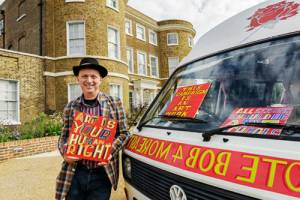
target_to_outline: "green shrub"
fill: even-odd
[[[0,125],[0,142],[5,142],[13,140],[15,140],[19,139],[19,135],[17,131],[16,133],[13,129],[3,125]]]
[[[38,117],[34,119],[30,122],[25,123],[20,129],[22,139],[26,139],[37,138],[42,137],[59,135],[61,131],[62,125],[62,121],[61,114],[59,113],[55,113],[52,115],[47,115],[43,113],[40,113]]]
[[[18,130],[14,130],[14,129],[7,127],[9,126],[0,125],[0,142],[4,142],[13,140],[26,139],[38,138],[42,137],[60,135],[62,127],[62,117],[61,113],[55,113],[52,115],[47,115],[44,113],[40,113],[37,117],[32,120],[21,125]]]

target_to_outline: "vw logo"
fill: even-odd
[[[187,200],[186,194],[185,194],[184,190],[180,187],[176,185],[172,185],[174,186],[171,186],[170,191],[170,196],[171,200]]]

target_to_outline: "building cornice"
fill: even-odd
[[[33,54],[21,52],[16,51],[12,50],[11,50],[0,48],[0,55],[2,50],[3,52],[7,53],[11,53],[20,55],[25,56],[23,55],[37,58],[44,59],[45,59],[45,57]]]
[[[116,59],[103,56],[87,55],[83,55],[81,56],[68,56],[54,57],[50,57],[46,56],[41,58],[45,58],[51,60],[58,61],[56,60],[72,59],[79,59],[87,57],[98,59],[113,61],[118,62],[127,66],[129,65],[126,62],[119,59]]]
[[[74,75],[73,72],[73,71],[56,72],[55,73],[53,72],[49,72],[45,71],[44,74],[44,76],[53,77],[60,77],[65,76]],[[129,80],[129,77],[126,75],[119,73],[112,72],[108,72],[108,76],[120,78],[124,79]]]
[[[134,14],[127,11],[126,10],[126,14],[127,14],[137,19],[141,22],[148,25],[149,26],[151,26],[154,31],[161,31],[174,30],[182,30],[190,32],[194,34],[195,36],[196,32],[193,28],[188,28],[187,26],[180,24],[174,24],[160,25],[155,25],[149,22],[145,19],[142,19],[141,17],[134,15]]]
[[[177,24],[166,24],[168,25],[163,25],[159,26],[159,31],[162,31],[175,30],[173,29],[178,30],[182,30],[192,32],[195,36],[196,32],[194,29],[186,27],[185,25]]]
[[[103,56],[88,55],[74,56],[65,56],[57,57],[41,56],[33,54],[21,52],[0,48],[0,55],[2,50],[3,52],[7,53],[11,53],[24,56],[28,56],[42,59],[46,59],[54,61],[68,59],[76,59],[76,58],[80,59],[85,57],[89,57],[98,59],[107,60],[118,62],[127,66],[128,66],[127,62],[123,61],[119,59],[116,59]]]

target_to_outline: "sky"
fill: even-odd
[[[264,0],[129,0],[128,4],[132,7],[151,17],[156,20],[174,19],[181,19],[186,20],[192,23],[197,33],[195,37],[195,42],[205,33],[226,19],[244,10],[257,4],[266,1]]]

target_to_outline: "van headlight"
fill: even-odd
[[[124,159],[124,165],[123,163],[124,169],[124,173],[126,177],[131,178],[132,177],[131,172],[132,168],[131,167],[131,161],[128,157]]]

